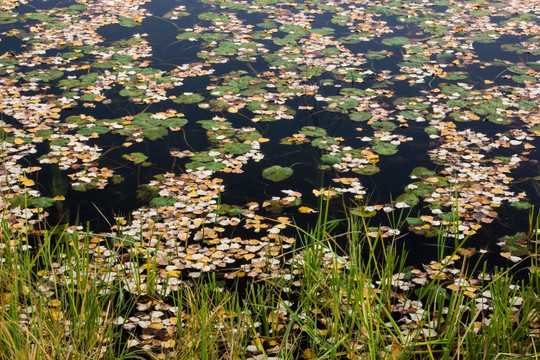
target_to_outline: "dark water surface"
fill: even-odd
[[[45,155],[63,161],[51,153],[55,142],[49,133],[42,142],[32,140],[36,126],[20,118],[18,108],[13,109],[13,94],[3,89],[5,108],[1,109],[6,141],[14,143],[16,137],[25,137],[38,150],[14,161],[23,169],[31,164],[42,168],[35,177],[40,198],[66,197],[64,201],[48,208],[50,223],[88,224],[95,232],[108,232],[115,216],[130,218],[133,211],[149,205],[149,199],[136,194],[158,175],[171,172],[179,175],[190,172],[190,157],[178,158],[171,156],[171,149],[207,155],[210,149],[235,158],[255,147],[230,129],[252,128],[245,133],[259,133],[261,161],[246,159],[240,174],[212,170],[207,176],[222,179],[225,189],[218,202],[245,208],[252,201],[260,204],[285,195],[281,190],[293,190],[303,195],[294,205],[270,212],[258,210],[265,217],[287,216],[305,227],[315,222],[316,215],[299,214],[300,205],[316,209],[321,202],[312,191],[337,186],[334,178],[357,178],[365,190],[362,200],[350,193],[331,202],[332,216],[343,217],[343,204],[356,209],[359,205],[393,207],[394,214],[400,211],[400,196],[411,192],[411,170],[423,166],[434,173],[420,177],[420,181],[437,183],[432,192],[456,194],[447,181],[455,179],[460,168],[484,165],[490,173],[483,181],[461,176],[458,197],[463,201],[461,215],[465,233],[475,224],[481,225],[469,244],[497,254],[496,238],[528,229],[529,209],[519,210],[509,203],[539,204],[538,175],[538,50],[505,51],[500,48],[505,44],[534,44],[536,40],[515,23],[499,29],[488,43],[471,39],[484,26],[499,26],[500,22],[515,15],[499,9],[493,16],[475,17],[472,7],[431,6],[411,17],[408,9],[387,1],[369,11],[370,1],[335,1],[338,10],[319,0],[292,5],[281,1],[189,1],[167,2],[154,0],[119,16],[135,22],[96,25],[94,38],[102,37],[95,43],[76,32],[81,44],[66,36],[66,42],[28,56],[69,58],[70,51],[82,56],[59,65],[44,62],[27,65],[22,59],[57,36],[45,29],[76,26],[78,19],[62,24],[61,14],[77,2],[35,1],[11,10],[17,17],[14,23],[0,22],[0,51],[4,60],[15,59],[15,72],[0,72],[0,80],[17,77],[14,86],[25,87],[33,81],[39,88],[21,91],[23,96],[41,95],[40,104],[75,95],[80,98],[68,109],[61,109],[51,131],[72,140],[77,134],[92,135],[92,127],[83,121],[68,129],[62,126],[69,116],[91,116],[98,121],[147,114],[165,113],[172,108],[188,121],[178,129],[156,123],[153,132],[137,138],[126,124],[124,133],[106,124],[84,143],[100,148],[100,154],[90,162],[97,168],[110,168],[121,182],[115,184],[110,178],[103,190],[90,185],[84,192],[73,188],[71,174],[92,166],[79,160],[63,169],[39,160]],[[415,255],[415,261],[427,262],[436,255],[435,240],[414,234],[420,232],[414,219],[420,219],[426,227],[439,226],[421,217],[452,213],[448,206],[433,206],[427,193],[415,193],[417,203],[409,211],[410,223],[387,224],[387,215],[380,209],[370,225],[399,226],[401,233],[411,232],[400,239]],[[142,93],[127,95],[121,90],[159,88],[162,79],[199,66],[209,72],[181,76],[176,85],[165,87],[159,100],[146,101]],[[268,106],[284,107],[268,116],[275,117],[289,110],[291,118],[274,121],[258,121],[253,103],[266,96]],[[25,73],[63,68],[88,65],[54,79],[25,79]],[[227,121],[222,138],[216,142],[199,121],[218,117]],[[262,176],[263,169],[276,165],[293,168],[293,175],[277,183]],[[429,151],[442,149],[462,155],[463,165],[430,157]],[[371,176],[350,164],[364,156],[381,170]],[[71,15],[87,20],[101,14],[91,7],[101,2],[93,0],[86,9],[78,8]],[[194,103],[176,103],[172,97],[187,93],[201,94],[201,100]],[[247,83],[216,94],[215,89],[249,75]],[[94,73],[101,79],[66,86],[61,80],[79,79]],[[130,40],[143,38],[150,53],[139,54]],[[455,29],[451,11],[463,11],[463,29]],[[169,20],[165,15],[182,4],[187,14]],[[200,33],[195,41],[176,38],[192,28]],[[161,76],[146,78],[129,71],[160,70]],[[457,122],[452,113],[477,114],[477,119]],[[149,164],[135,163],[124,155],[142,153]],[[244,47],[255,49],[249,62],[237,57]],[[500,108],[479,109],[492,98],[500,99]],[[488,118],[506,115],[513,121],[499,125]],[[297,135],[310,141],[285,146],[289,138]],[[81,95],[102,94],[106,100],[81,100]],[[370,112],[370,118],[352,122],[356,112]],[[316,141],[331,139],[337,147],[316,146]],[[439,22],[448,28],[438,33],[429,26]],[[489,214],[489,204],[497,194],[502,197]],[[505,183],[495,176],[503,172],[514,179]],[[492,140],[479,143],[474,139],[479,132]],[[480,163],[471,164],[469,155],[482,154]],[[350,9],[363,7],[345,20],[339,21]],[[231,150],[224,139],[230,144],[244,144],[244,150]],[[231,101],[222,108],[212,108],[215,101]],[[31,17],[48,9],[48,19]],[[325,155],[340,153],[332,162],[325,162]],[[384,148],[397,140],[394,153]],[[466,90],[453,94],[448,85]],[[311,136],[306,126],[322,132]],[[225,234],[238,234],[242,231],[229,228]],[[520,157],[520,164],[514,166],[511,158]],[[511,162],[507,168],[499,167],[500,162]],[[452,165],[455,173],[442,171]],[[239,103],[244,104],[236,110],[229,107]],[[333,162],[344,165],[332,169]],[[104,1],[103,8],[115,3]],[[110,65],[99,64],[112,58]],[[352,101],[340,108],[339,102]],[[13,37],[12,29],[21,31]],[[451,72],[461,72],[452,79]],[[103,80],[110,75],[117,80]],[[476,204],[471,200],[477,191]],[[534,13],[525,6],[523,12]],[[133,47],[126,55],[121,51]]]

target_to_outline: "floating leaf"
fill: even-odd
[[[418,204],[419,202],[419,198],[415,195],[411,193],[404,193],[397,197],[394,201],[394,203],[404,203],[412,207]]]
[[[188,104],[197,103],[202,101],[206,99],[201,95],[196,93],[185,93],[183,94],[178,96],[172,101],[176,103]]]
[[[396,129],[397,125],[390,121],[376,121],[372,123],[371,126],[374,130],[379,130],[389,132],[391,132]]]
[[[376,51],[370,50],[366,53],[365,57],[372,60],[380,60],[385,58],[388,57],[388,53],[383,51]]]
[[[136,164],[140,164],[144,162],[148,159],[148,156],[144,155],[143,153],[137,152],[132,152],[134,153],[126,154],[122,155],[122,157]]]
[[[278,165],[275,165],[264,169],[262,173],[263,178],[276,182],[282,181],[288,178],[293,175],[293,171],[291,168],[287,167],[283,167]]]
[[[520,232],[513,235],[504,236],[498,239],[500,244],[502,244],[501,248],[502,250],[510,253],[515,256],[524,256],[530,254],[529,244],[529,240],[526,234],[522,232]]]
[[[393,144],[385,142],[379,141],[374,144],[372,148],[372,150],[381,155],[392,155],[398,152],[397,147],[397,146]]]
[[[317,211],[309,207],[305,206],[302,206],[298,208],[298,211],[301,213],[316,213]]]
[[[523,74],[521,75],[516,75],[512,76],[512,80],[518,83],[523,84],[527,82],[529,83],[533,83],[533,84],[537,82],[537,80],[534,76]]]
[[[242,154],[246,153],[251,150],[251,145],[243,143],[226,143],[224,147],[225,151],[232,154]]]
[[[431,177],[435,175],[435,172],[425,167],[417,167],[413,169],[410,175],[412,177],[423,177],[421,176]]]
[[[397,36],[398,37],[387,38],[382,40],[382,43],[386,45],[393,46],[399,46],[403,45],[410,44],[410,39],[409,39],[405,37]]]
[[[337,155],[329,154],[325,154],[321,156],[321,160],[326,163],[333,164],[335,164],[341,162],[341,156]]]
[[[176,203],[178,201],[177,200],[171,197],[155,197],[157,198],[153,198],[150,202],[150,206],[155,207],[159,207],[170,206]]]
[[[531,208],[532,206],[529,202],[525,201],[517,201],[515,202],[511,202],[510,205],[511,206],[517,209],[522,210],[527,210]]]
[[[381,169],[377,166],[373,164],[369,164],[371,165],[366,165],[360,168],[353,168],[352,171],[361,175],[373,175],[379,172],[380,170]]]
[[[125,27],[133,27],[138,26],[140,22],[134,21],[136,20],[131,18],[120,16],[118,20],[119,20],[119,25]]]
[[[300,131],[300,133],[304,134],[307,136],[313,136],[315,137],[326,136],[327,134],[326,130],[322,128],[314,126],[304,126]]]
[[[350,119],[357,122],[361,122],[369,120],[372,116],[371,113],[367,112],[353,112],[349,114]]]
[[[456,71],[452,72],[447,72],[445,76],[444,75],[444,79],[449,80],[463,80],[468,78],[469,76],[466,72]]]

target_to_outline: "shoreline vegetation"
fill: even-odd
[[[279,270],[254,279],[237,274],[235,280],[229,280],[220,272],[190,274],[157,266],[160,259],[151,248],[142,246],[128,236],[110,237],[58,227],[43,231],[31,247],[32,231],[14,232],[5,221],[1,220],[0,263],[0,359],[375,359],[537,359],[540,352],[540,278],[538,252],[538,229],[540,218],[532,208],[527,243],[531,252],[513,267],[489,269],[482,254],[464,246],[467,239],[449,247],[443,228],[438,237],[439,259],[417,268],[406,265],[407,253],[399,249],[398,236],[385,238],[373,233],[367,219],[349,213],[341,220],[331,220],[323,204],[317,224],[311,229],[296,228],[297,246],[276,256],[269,256],[267,265],[279,263]],[[339,249],[337,237],[345,238],[346,249]]]

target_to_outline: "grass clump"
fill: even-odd
[[[7,223],[2,222],[0,276],[0,359],[115,359],[130,358],[222,359],[443,359],[537,358],[539,353],[540,319],[538,240],[538,218],[534,222],[528,239],[536,252],[527,257],[526,275],[516,278],[512,268],[495,268],[490,271],[461,243],[440,252],[438,260],[418,267],[407,265],[407,252],[399,247],[398,235],[388,236],[368,225],[365,218],[350,214],[342,221],[328,219],[325,211],[312,230],[298,228],[298,242],[294,250],[282,257],[279,270],[249,281],[225,281],[218,273],[192,278],[171,270],[167,273],[156,271],[157,259],[149,248],[144,251],[133,239],[113,238],[67,228],[43,233],[32,247],[26,233],[12,233]],[[135,260],[125,255],[131,253],[142,254]]]
[[[129,303],[122,297],[122,285],[116,278],[108,265],[95,263],[89,251],[91,235],[88,231],[83,236],[63,230],[57,233],[47,231],[43,233],[38,244],[31,246],[25,233],[13,234],[6,223],[2,221],[2,228],[0,248],[0,359],[111,359],[134,358],[135,354],[122,343],[121,328],[115,320],[116,315],[129,311]],[[110,275],[105,281],[94,275],[99,272]]]

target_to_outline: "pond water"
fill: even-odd
[[[189,254],[203,254],[208,261],[180,256],[174,264],[184,268],[210,271],[241,260],[253,264],[275,246],[291,245],[296,230],[287,227],[294,221],[305,228],[315,223],[320,204],[329,201],[331,217],[344,217],[344,204],[355,216],[365,216],[373,227],[382,226],[381,236],[389,239],[398,234],[408,249],[423,252],[414,261],[428,262],[433,254],[437,230],[448,228],[449,242],[469,237],[469,245],[499,253],[498,238],[529,230],[529,212],[539,201],[537,137],[540,133],[540,35],[537,17],[540,10],[539,1],[486,1],[481,4],[465,1],[282,1],[278,0],[122,1],[0,1],[0,84],[2,135],[2,201],[5,217],[14,227],[39,226],[40,221],[84,226],[95,232],[134,236],[147,245],[164,240],[163,252],[175,258],[179,246]]]

